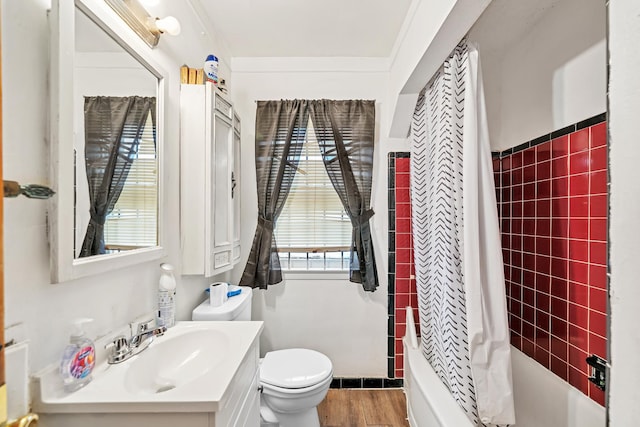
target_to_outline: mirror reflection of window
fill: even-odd
[[[127,250],[124,246],[108,249],[105,238],[105,227],[113,213],[116,204],[125,188],[133,183],[134,178],[129,180],[130,172],[139,156],[144,131],[149,118],[152,124],[148,136],[152,141],[153,150],[155,154],[155,115],[156,101],[155,97],[117,97],[91,96],[85,98],[85,145],[84,156],[89,193],[89,209],[90,217],[80,253],[80,257],[85,257],[110,253],[115,249],[116,251]],[[128,250],[143,247],[140,242],[135,241],[134,234],[126,238],[130,242]],[[133,223],[130,229],[135,230],[138,226],[135,216],[128,216]],[[154,173],[157,169],[153,166],[150,171]]]
[[[107,253],[111,253],[156,245],[157,237],[157,158],[154,137],[154,129],[151,118],[151,113],[149,113],[141,137],[137,153],[129,171],[125,185],[112,211],[106,219],[104,230],[105,244]]]
[[[142,136],[134,151],[130,152],[131,142],[126,135],[121,141],[123,146],[119,155],[121,159],[130,155],[133,159],[123,173],[121,164],[115,169],[120,178],[113,184],[118,191],[103,187],[100,191],[110,194],[108,209],[101,203],[97,211],[92,205],[96,200],[96,188],[100,169],[107,167],[107,158],[99,153],[110,148],[101,148],[94,136],[91,148],[87,146],[85,99],[90,98],[116,99],[137,98],[155,99],[158,93],[158,80],[141,61],[129,52],[80,10],[76,8],[75,15],[76,30],[75,35],[74,78],[74,142],[75,162],[73,258],[77,259],[158,246],[158,167],[153,125],[156,112],[155,101],[153,108],[153,121],[150,113],[145,113],[144,120],[125,120],[125,134],[132,132],[130,127],[138,128],[143,123]],[[109,125],[108,113],[105,109],[102,125],[105,133],[117,133],[117,116],[113,116]],[[97,237],[86,240],[90,228]],[[86,177],[91,168],[91,178]],[[86,148],[93,151],[87,154]]]

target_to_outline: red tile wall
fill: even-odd
[[[406,329],[406,306],[410,305],[413,307],[415,323],[418,324],[418,304],[416,288],[411,222],[410,177],[410,157],[396,157],[395,162],[395,286],[394,316],[395,322],[394,340],[395,344],[395,378],[403,378],[403,347],[402,342]]]
[[[585,360],[588,355],[595,354],[606,359],[607,327],[607,166],[606,123],[603,122],[518,152],[494,160],[494,175],[498,199],[512,346],[517,348],[603,406],[605,394],[588,381],[590,370]]]

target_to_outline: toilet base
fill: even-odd
[[[269,414],[268,421],[263,417],[261,415],[260,425],[262,427],[320,427],[319,417],[315,406],[304,411],[293,413],[282,413],[274,411],[270,408],[266,407],[267,411],[265,413],[263,405],[267,405],[261,398],[261,414]],[[274,424],[273,416],[278,419]]]

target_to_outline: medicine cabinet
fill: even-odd
[[[50,167],[51,181],[56,195],[50,199],[48,210],[48,226],[52,283],[65,282],[159,259],[166,254],[163,244],[163,232],[166,228],[164,209],[164,157],[166,73],[156,61],[156,56],[104,2],[93,0],[53,0],[51,4],[49,37],[51,45],[50,70]],[[143,129],[131,125],[136,114],[144,117],[148,107]],[[108,114],[119,105],[132,105],[129,109],[120,108],[119,113]],[[84,240],[98,242],[85,249]],[[140,176],[144,176],[144,188],[138,184]],[[143,100],[147,108],[135,103]],[[118,158],[109,154],[118,152]]]
[[[231,103],[225,99],[210,82],[203,85],[182,84],[181,89],[180,113],[181,119],[180,141],[181,163],[181,241],[183,264],[182,274],[203,275],[207,277],[229,270],[240,260],[240,226],[239,222],[240,204],[240,120]]]

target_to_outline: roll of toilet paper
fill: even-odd
[[[224,282],[217,282],[210,285],[210,305],[214,307],[218,307],[228,300],[228,295],[227,297],[228,290],[228,284]]]

